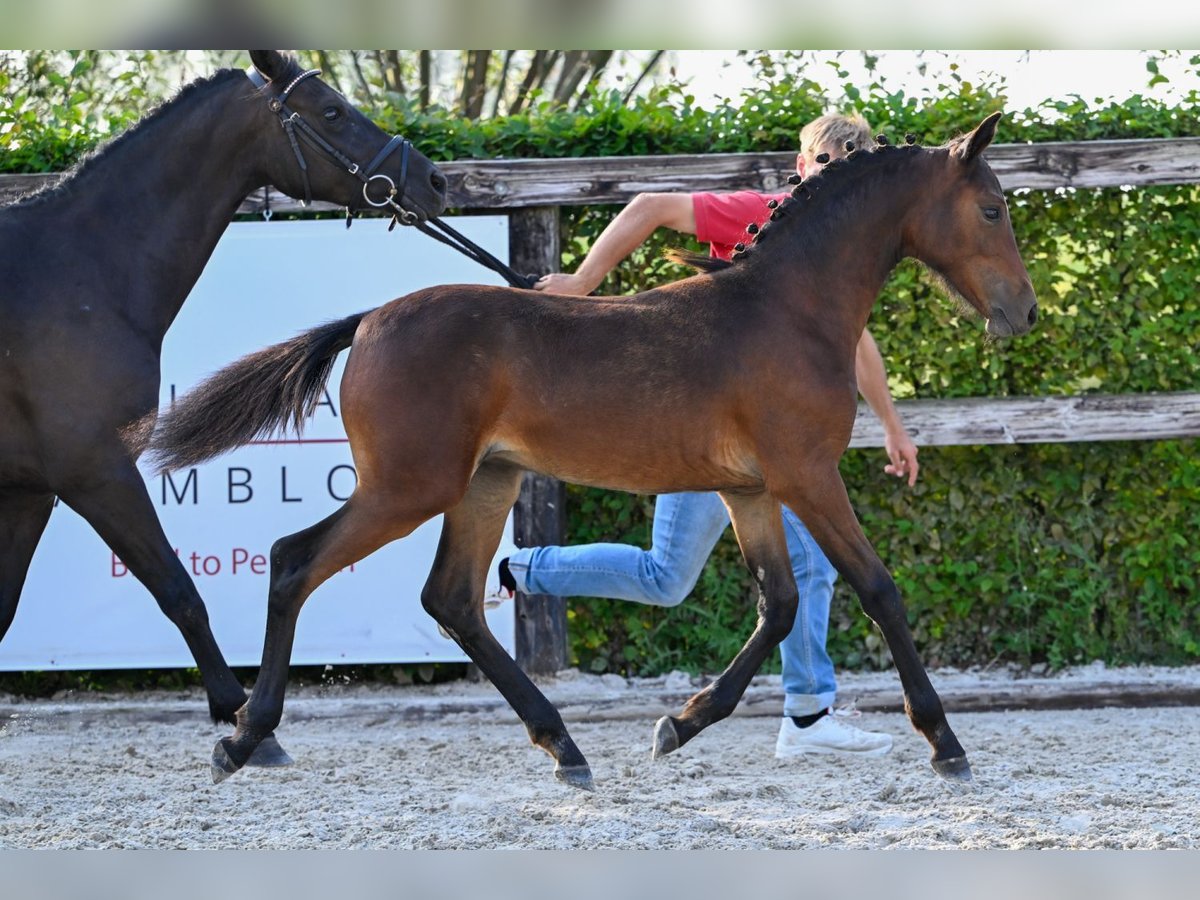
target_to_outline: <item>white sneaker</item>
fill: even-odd
[[[868,757],[882,756],[890,751],[893,741],[892,735],[886,733],[865,731],[846,723],[838,712],[832,711],[807,728],[800,728],[787,716],[783,717],[776,745],[775,757],[783,759],[812,754],[843,754]]]

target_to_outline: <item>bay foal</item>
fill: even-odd
[[[531,739],[556,759],[556,776],[577,787],[591,787],[591,771],[556,711],[488,631],[481,609],[487,571],[526,469],[575,483],[647,493],[718,490],[727,505],[744,558],[759,588],[758,623],[745,646],[717,679],[654,729],[653,755],[668,754],[732,711],[755,672],[792,623],[798,601],[777,509],[785,502],[799,515],[889,641],[911,721],[932,745],[932,767],[945,778],[970,779],[969,765],[916,652],[896,585],[859,528],[838,471],[857,410],[853,352],[877,295],[894,266],[904,257],[918,258],[984,317],[991,335],[1027,333],[1036,318],[1036,298],[1016,245],[1000,185],[982,156],[1001,116],[996,112],[972,132],[941,147],[890,146],[854,151],[799,187],[732,263],[701,261],[707,273],[627,298],[575,298],[472,285],[434,287],[321,327],[237,361],[185,396],[163,420],[152,444],[166,468],[186,467],[287,425],[298,428],[313,409],[337,352],[352,346],[341,387],[344,420],[359,478],[353,497],[324,520],[273,545],[266,643],[259,677],[233,736],[219,741],[212,760],[216,781],[233,773],[280,720],[296,619],[307,596],[329,576],[442,512],[445,524],[422,604],[498,688],[527,726]]]

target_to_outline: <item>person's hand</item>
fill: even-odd
[[[534,289],[551,293],[581,296],[587,296],[595,287],[575,274],[552,273],[542,276],[534,285]]]
[[[884,472],[900,478],[907,477],[907,482],[910,487],[914,485],[917,479],[920,467],[917,459],[918,449],[906,431],[902,429],[895,433],[888,432],[885,436],[885,449],[890,461],[885,467]]]

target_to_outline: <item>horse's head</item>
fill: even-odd
[[[265,148],[264,167],[271,182],[289,195],[306,200],[318,199],[355,209],[369,207],[390,208],[407,221],[437,216],[445,209],[446,179],[439,169],[401,137],[389,137],[341,95],[316,77],[317,70],[302,71],[291,58],[274,51],[250,50],[253,68],[248,74],[261,86],[263,127],[270,123],[269,137],[259,145]]]
[[[918,257],[946,281],[949,287],[986,318],[988,333],[1001,337],[1027,333],[1037,318],[1037,299],[1017,247],[1001,185],[981,154],[992,141],[1001,113],[997,112],[985,119],[974,131],[949,143],[935,158],[945,169],[940,178],[930,180],[930,188],[908,221],[911,231],[909,239]]]

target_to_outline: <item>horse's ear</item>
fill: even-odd
[[[287,60],[278,50],[250,50],[251,60],[260,73],[270,80],[274,80],[285,72],[287,68]]]
[[[1002,116],[1001,112],[997,111],[989,116],[972,132],[962,141],[959,152],[960,158],[963,162],[969,162],[975,158],[990,145],[995,135],[997,124]]]

